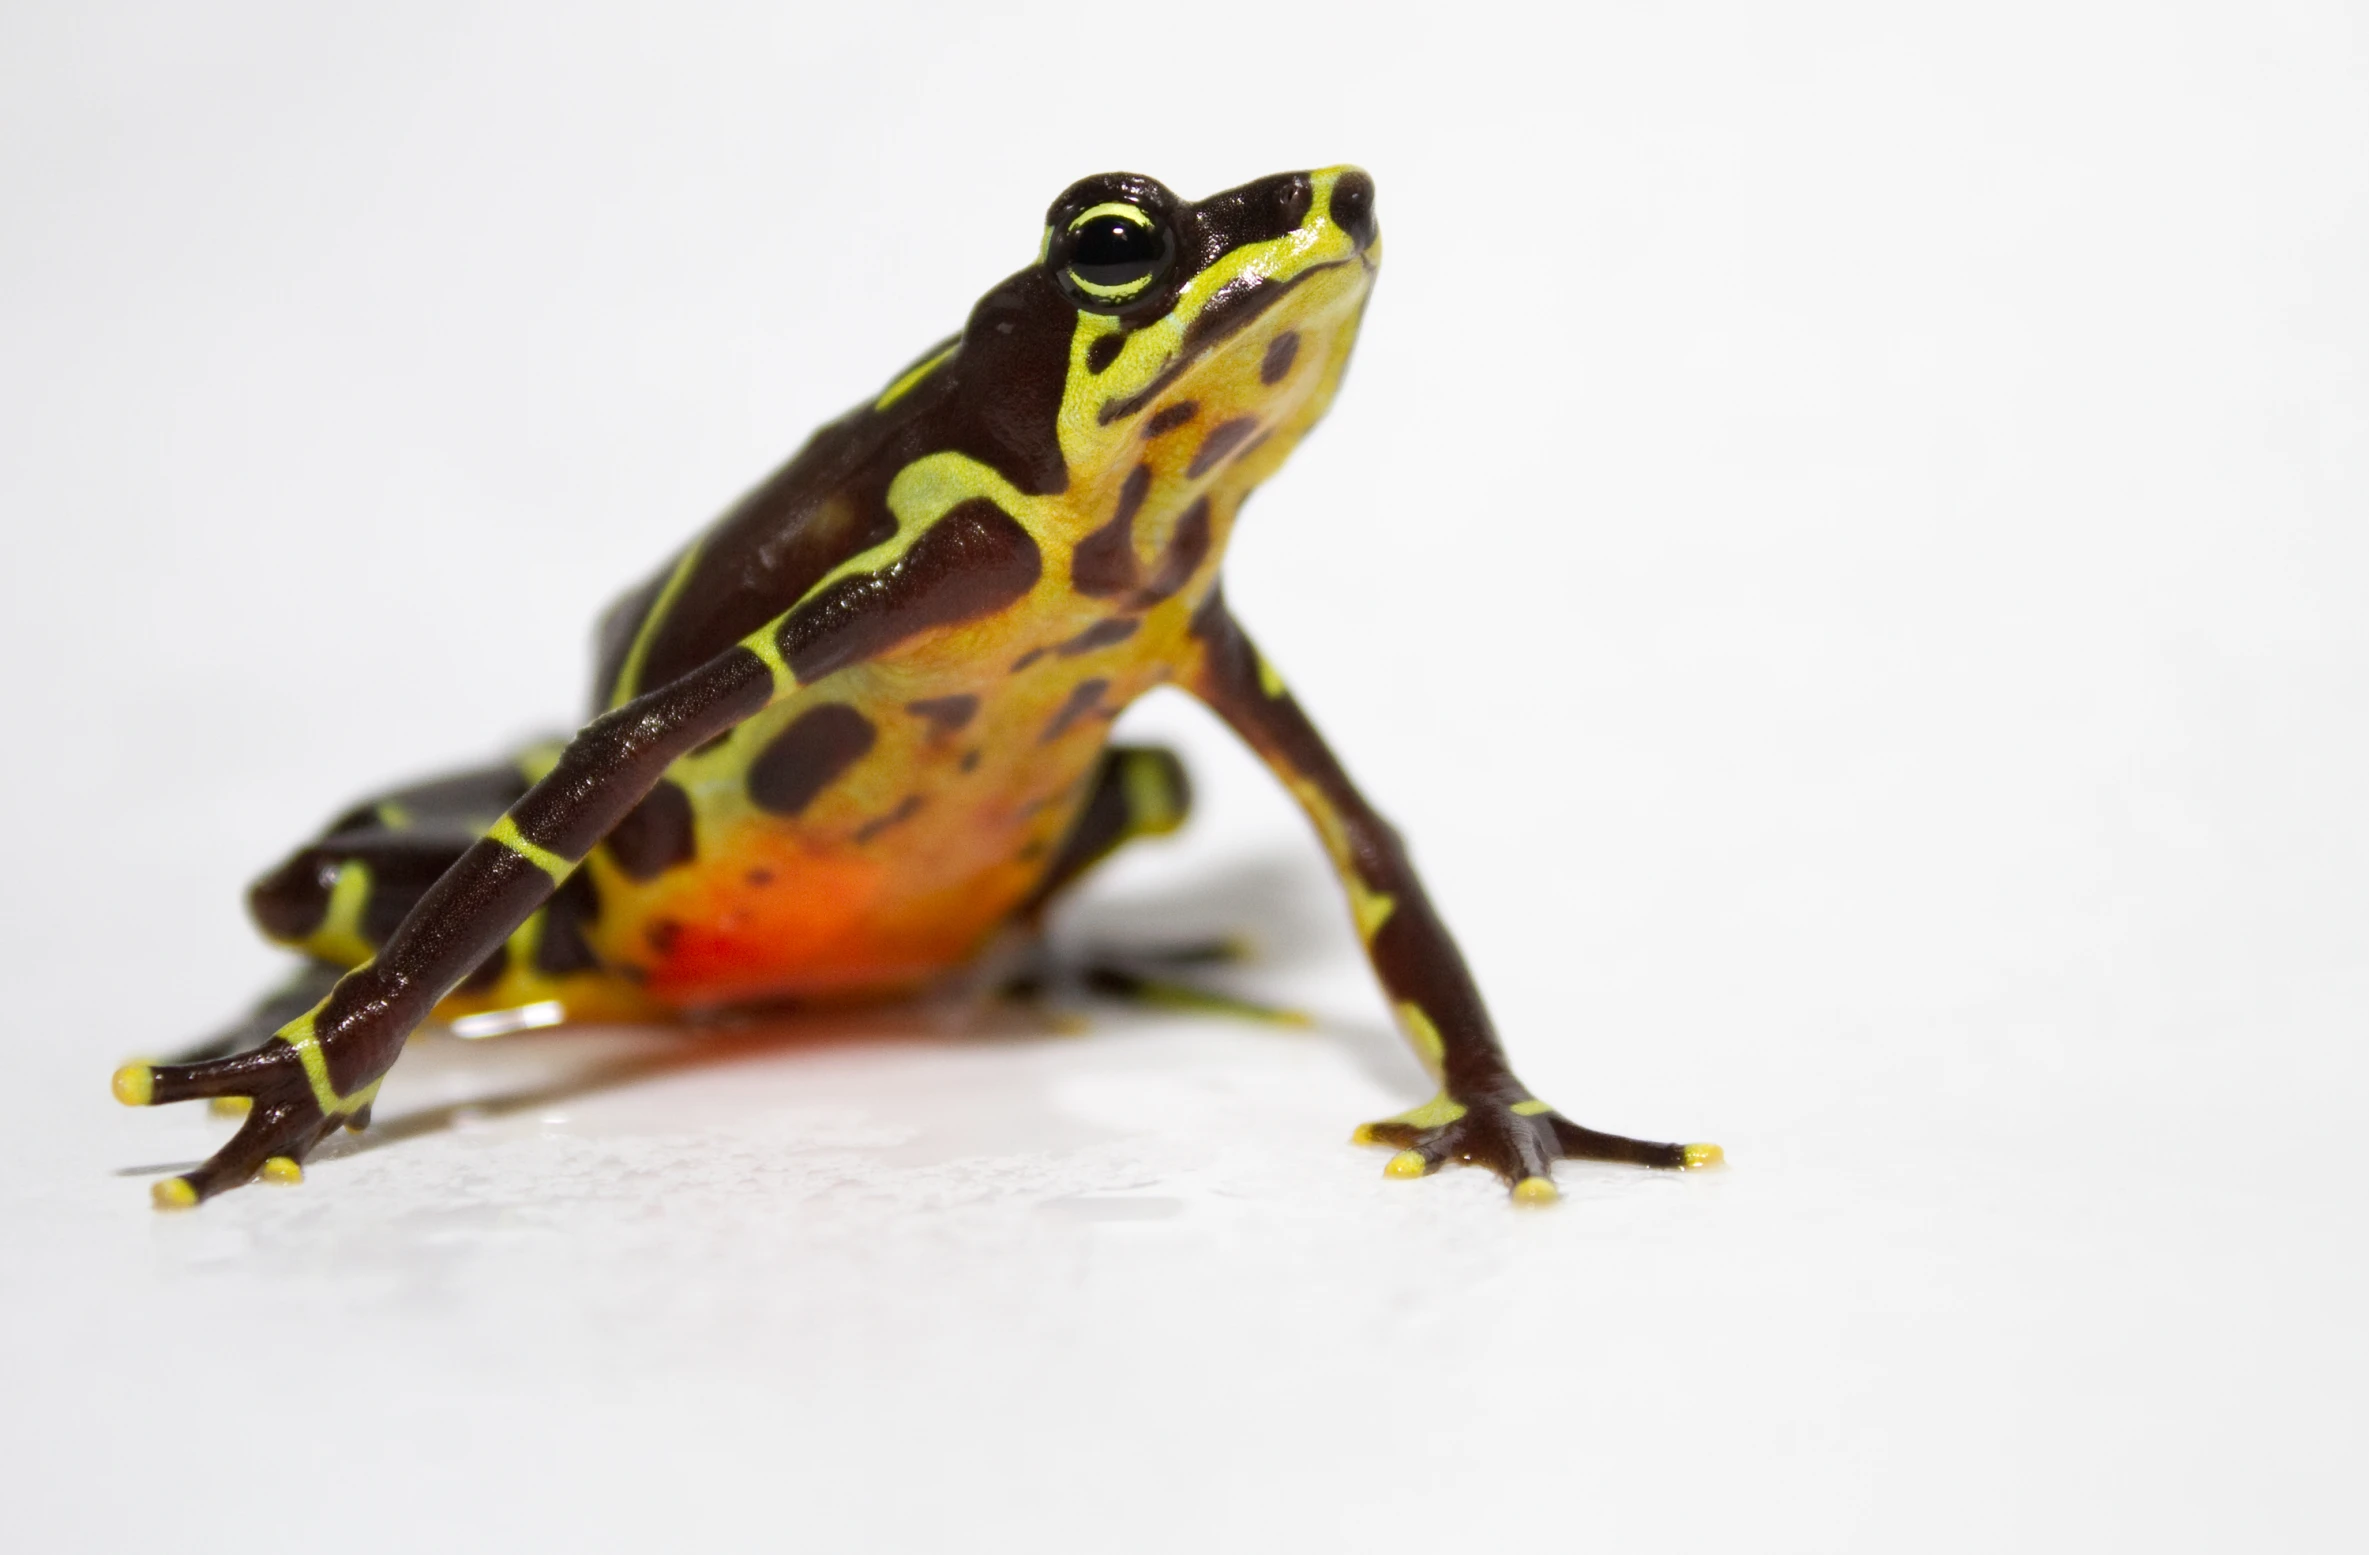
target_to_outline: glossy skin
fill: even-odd
[[[287,1181],[330,1129],[364,1124],[377,1086],[419,1021],[526,1009],[573,1018],[648,1018],[758,1001],[893,997],[963,969],[1115,846],[1180,824],[1188,802],[1181,769],[1167,752],[1109,746],[1109,721],[1145,690],[1176,683],[1215,709],[1266,761],[1308,812],[1336,867],[1375,971],[1441,1096],[1358,1137],[1402,1147],[1390,1170],[1416,1176],[1453,1157],[1490,1165],[1526,1200],[1552,1198],[1551,1161],[1578,1156],[1676,1168],[1712,1159],[1710,1148],[1652,1144],[1581,1130],[1529,1096],[1508,1067],[1474,985],[1401,849],[1224,605],[1218,569],[1242,501],[1324,413],[1344,371],[1380,254],[1370,178],[1352,167],[1266,178],[1194,204],[1134,174],[1084,179],[1053,204],[1039,258],[980,299],[964,328],[806,446],[603,619],[592,719],[568,742],[362,804],[255,886],[250,902],[264,931],[308,955],[308,970],[243,1028],[247,1051],[117,1072],[116,1094],[134,1105],[216,1096],[252,1099],[240,1133],[202,1167],[158,1185],[159,1205],[185,1206],[261,1173]]]

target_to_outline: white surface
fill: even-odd
[[[340,7],[14,7],[0,24],[0,502],[10,694],[5,952],[16,1119],[0,1140],[0,1541],[15,1549],[451,1548],[1328,1549],[1498,1542],[1727,1551],[2358,1548],[2364,1376],[2361,1224],[2369,582],[2369,42],[2358,6],[1645,7],[1390,18],[1349,8],[621,16],[411,5],[356,22]],[[273,971],[236,908],[245,878],[371,784],[475,757],[576,707],[593,610],[1029,255],[1042,205],[1078,174],[1135,165],[1189,192],[1347,156],[1375,171],[1391,257],[1337,416],[1253,507],[1229,589],[1421,858],[1533,1086],[1600,1127],[1724,1142],[1732,1169],[1685,1179],[1567,1166],[1560,1209],[1522,1216],[1476,1173],[1389,1184],[1347,1127],[1421,1097],[1285,801],[1189,708],[1144,711],[1188,744],[1208,804],[1184,841],[1129,861],[1078,903],[1073,938],[1247,928],[1269,947],[1242,984],[1326,1014],[1314,1035],[1107,1014],[1089,1038],[868,1016],[684,1055],[665,1037],[422,1043],[388,1087],[380,1142],[176,1219],[150,1213],[143,1170],[196,1158],[220,1125],[110,1104],[107,1070],[229,1012]]]

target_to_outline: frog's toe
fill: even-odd
[[[1396,1147],[1385,1175],[1407,1178],[1427,1175],[1449,1160],[1484,1166],[1498,1173],[1516,1204],[1547,1205],[1558,1199],[1551,1163],[1560,1159],[1610,1161],[1664,1168],[1700,1167],[1722,1159],[1718,1146],[1662,1144],[1584,1129],[1539,1101],[1461,1103],[1443,1096],[1399,1116],[1359,1126],[1353,1142]]]
[[[158,1209],[186,1208],[259,1176],[272,1183],[293,1184],[302,1181],[301,1163],[338,1120],[322,1118],[309,1099],[301,1103],[257,1104],[232,1139],[194,1170],[159,1182],[152,1191]]]
[[[158,1182],[152,1191],[158,1209],[186,1208],[259,1175],[276,1182],[300,1181],[302,1160],[345,1115],[324,1115],[293,1048],[279,1043],[230,1057],[177,1065],[127,1064],[115,1073],[112,1089],[119,1100],[129,1105],[160,1105],[178,1101],[242,1099],[248,1103],[241,1125],[233,1137],[195,1170]]]
[[[1589,1129],[1550,1111],[1542,1115],[1550,1121],[1560,1158],[1642,1165],[1659,1169],[1676,1169],[1715,1164],[1724,1157],[1718,1146],[1666,1143],[1643,1141]]]

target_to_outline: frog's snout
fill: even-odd
[[[1370,248],[1379,232],[1374,212],[1375,190],[1372,178],[1362,170],[1350,169],[1339,176],[1332,188],[1329,203],[1330,218],[1351,240],[1360,253]]]

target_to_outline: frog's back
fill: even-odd
[[[928,431],[909,416],[886,416],[867,403],[817,431],[798,452],[638,586],[614,602],[604,614],[597,632],[592,701],[597,712],[696,668],[779,615],[842,563],[893,536],[894,522],[885,505],[885,480],[867,479],[868,473],[895,466],[903,446],[926,441]],[[933,349],[932,358],[952,348],[949,341]]]

